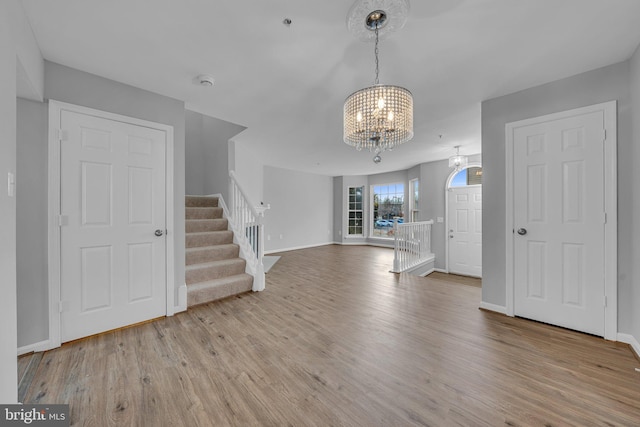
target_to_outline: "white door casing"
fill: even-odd
[[[54,274],[50,275],[50,348],[63,342],[173,313],[174,301],[172,215],[173,198],[171,188],[172,168],[168,167],[172,151],[172,127],[52,101],[50,105],[51,147],[50,159],[59,165],[51,174],[58,177],[50,185],[50,210],[54,231],[50,233],[50,267],[53,263]],[[163,234],[155,235],[157,229]]]
[[[448,188],[448,219],[447,224],[448,230],[447,234],[448,244],[448,269],[449,273],[478,277],[482,277],[482,185]]]
[[[615,101],[514,123],[507,124],[507,314],[520,316],[605,337],[615,340],[617,326],[614,314],[617,310],[616,250],[615,177]]]

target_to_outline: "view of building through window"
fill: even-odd
[[[457,173],[453,178],[450,183],[450,187],[460,187],[472,185],[478,185],[482,184],[482,167],[470,167],[462,170]]]
[[[373,205],[372,209],[373,213],[373,220],[371,237],[393,237],[392,232],[394,221],[404,222],[404,184],[399,183],[397,184],[392,184],[376,185],[372,187],[373,195]]]

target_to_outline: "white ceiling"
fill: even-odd
[[[380,42],[380,82],[404,86],[414,94],[415,139],[384,155],[382,164],[374,165],[368,152],[358,152],[342,142],[342,109],[345,96],[374,82],[373,44],[358,40],[347,31],[346,19],[352,0],[302,1],[298,0],[22,0],[45,59],[185,101],[189,109],[249,127],[234,139],[239,144],[248,144],[267,165],[329,175],[368,174],[408,168],[420,163],[445,158],[453,154],[453,145],[461,145],[461,154],[480,153],[480,101],[628,59],[640,42],[640,0],[413,0],[405,28]],[[193,85],[193,77],[203,73],[212,74],[217,81],[212,89]],[[286,16],[293,21],[289,28],[281,22]]]

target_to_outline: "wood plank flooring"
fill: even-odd
[[[640,366],[628,346],[568,330],[479,310],[481,288],[446,280],[442,275],[431,278],[389,274],[393,252],[380,247],[327,246],[278,254],[282,257],[267,275],[267,289],[200,306],[170,318],[77,341],[45,353],[27,393],[26,403],[70,403],[72,425],[93,426],[574,426],[640,426],[640,374],[633,369]]]

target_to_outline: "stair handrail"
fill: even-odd
[[[393,272],[397,273],[409,270],[433,258],[431,250],[431,227],[435,221],[432,220],[419,222],[407,223],[402,224],[394,222],[394,255]]]
[[[270,205],[255,205],[250,203],[245,191],[239,183],[234,171],[229,171],[229,222],[238,241],[241,251],[246,254],[247,268],[254,277],[253,291],[262,291],[265,287],[265,277],[263,260],[264,252],[264,227],[263,220],[265,211],[269,209]]]

